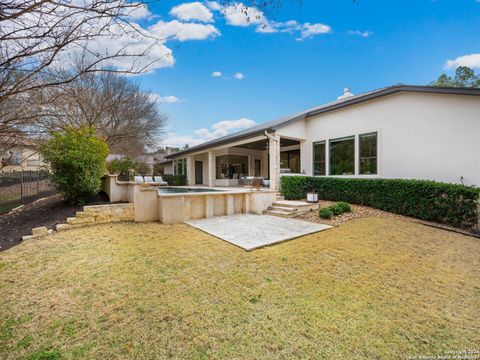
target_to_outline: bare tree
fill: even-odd
[[[167,48],[164,54],[151,53],[152,48],[166,40],[156,38],[136,24],[134,20],[140,12],[145,12],[147,2],[139,0],[3,0],[0,3],[0,140],[4,138],[15,139],[28,132],[27,128],[41,115],[34,111],[25,112],[23,104],[37,96],[38,90],[70,83],[85,74],[103,71],[136,74],[146,71],[153,63],[171,55]],[[69,68],[69,76],[58,77],[58,68]],[[115,46],[102,46],[109,43],[106,39],[116,39]],[[72,62],[82,65],[70,68]],[[119,63],[123,66],[111,66]]]
[[[46,104],[41,111],[42,115],[38,120],[39,130],[63,130],[69,127],[89,126],[95,128],[98,135],[104,138],[111,148],[111,152],[118,152],[132,156],[154,148],[163,134],[166,118],[157,109],[155,96],[140,89],[137,83],[126,77],[119,74],[106,72],[97,74],[85,74],[71,82],[44,90],[44,98],[42,102]]]

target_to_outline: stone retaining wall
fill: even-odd
[[[130,221],[134,221],[135,217],[134,207],[134,203],[124,203],[120,204],[112,204],[102,205],[84,206],[83,211],[77,212],[75,217],[67,218],[67,224],[58,224],[55,229],[58,231],[64,231],[73,228],[102,223]],[[32,229],[32,235],[24,236],[22,240],[29,240],[43,236],[53,232],[45,227],[40,227]]]

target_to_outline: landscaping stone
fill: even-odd
[[[86,212],[80,211],[78,213],[77,211],[75,217],[80,218],[90,218],[96,215],[90,212]]]
[[[48,230],[47,228],[43,226],[44,227],[39,227],[32,229],[32,235],[35,236],[41,236],[46,235],[48,234]]]
[[[67,218],[67,224],[71,225],[86,224],[95,222],[95,218],[93,217],[88,217],[82,218],[70,217],[72,218]]]
[[[95,215],[95,222],[108,222],[112,220],[112,218],[110,214],[97,214],[99,215]]]
[[[72,225],[66,224],[58,224],[57,226],[56,224],[56,229],[58,232],[68,230],[72,228]]]

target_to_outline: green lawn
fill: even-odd
[[[340,227],[249,253],[185,225],[137,224],[108,224],[68,231],[25,243],[0,254],[0,359],[32,358],[103,359],[132,358],[138,359],[173,358],[252,359],[256,358],[397,359],[421,355],[445,355],[449,350],[478,349],[480,341],[480,240],[393,218],[367,218],[348,222]]]

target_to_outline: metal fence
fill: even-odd
[[[7,212],[14,208],[23,204],[27,204],[45,196],[51,195],[56,193],[56,191],[48,176],[48,173],[35,171],[14,171],[16,172],[0,173],[0,214]]]

